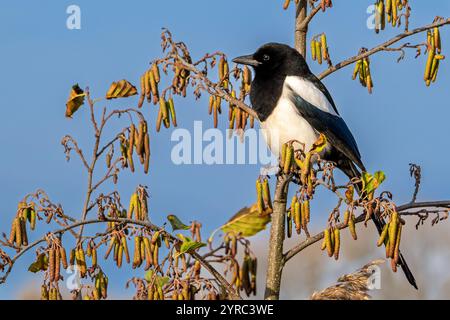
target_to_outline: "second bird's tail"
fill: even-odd
[[[418,289],[414,276],[409,268],[407,263],[400,251],[399,255],[399,259],[398,263],[403,271],[409,283],[416,289]],[[341,167],[341,170],[351,179],[356,178],[360,178],[361,174],[353,163],[349,161],[346,165]],[[386,223],[383,219],[379,217],[372,213],[372,219],[377,229],[379,234],[381,234],[384,227]],[[356,185],[357,192],[360,193],[361,187]]]

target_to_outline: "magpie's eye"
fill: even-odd
[[[265,61],[269,61],[270,60],[270,56],[266,54],[264,55],[263,56],[263,60]]]

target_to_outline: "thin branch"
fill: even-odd
[[[385,50],[390,46],[405,38],[434,28],[439,27],[450,24],[450,17],[425,26],[417,28],[413,30],[404,32],[389,40],[365,52],[345,60],[329,68],[323,72],[317,78],[322,79],[337,71],[362,59],[370,56],[381,51]]]
[[[189,253],[195,260],[199,261],[202,266],[215,277],[222,287],[224,287],[230,296],[231,300],[239,300],[243,299],[240,296],[227,280],[208,262],[200,255],[195,252],[191,252]]]
[[[124,218],[114,218],[106,217],[102,220],[97,219],[95,220],[87,220],[78,222],[59,230],[53,232],[53,234],[58,235],[63,234],[68,231],[82,226],[96,224],[112,222],[136,225],[148,228],[153,231],[158,231],[163,232],[173,241],[180,241],[179,239],[173,236],[163,229],[147,221],[140,221]],[[201,256],[195,252],[188,252],[194,259],[199,261],[201,265],[213,275],[228,293],[231,299],[241,299],[241,297],[221,274],[213,267]],[[6,271],[4,276],[0,278],[0,284],[5,283],[17,260],[28,251],[47,240],[47,235],[35,241],[24,248],[11,259],[8,269]]]
[[[258,119],[257,113],[250,107],[245,104],[244,102],[232,97],[229,93],[225,91],[206,77],[201,71],[196,68],[193,64],[189,63],[177,55],[172,57],[176,59],[182,64],[184,68],[196,74],[201,81],[205,84],[207,89],[210,88],[214,88],[214,94],[245,111],[251,116],[252,116],[256,119]]]
[[[112,145],[119,140],[120,136],[120,134],[118,135],[104,146],[102,148],[97,154],[97,157],[99,157]]]
[[[419,202],[411,203],[399,206],[397,206],[397,211],[399,212],[403,212],[411,209],[418,208],[427,208],[425,207],[432,208],[443,208],[450,209],[450,201],[431,201],[427,202]]]
[[[92,208],[90,205],[92,195],[96,188],[100,185],[105,181],[110,178],[107,174],[106,178],[102,181],[102,180],[93,187],[93,179],[95,167],[100,155],[101,155],[104,150],[103,149],[99,152],[101,137],[104,128],[113,115],[129,114],[134,111],[139,117],[144,118],[141,112],[132,108],[127,109],[123,110],[115,110],[111,112],[107,117],[106,114],[106,108],[103,109],[100,126],[98,126],[96,119],[94,110],[94,106],[95,102],[91,98],[87,89],[87,97],[89,104],[91,112],[91,121],[93,125],[95,133],[95,141],[93,149],[91,163],[88,168],[88,179],[86,195],[82,213],[81,221],[85,221],[88,213]],[[81,241],[84,228],[84,225],[81,226],[77,239],[78,238],[77,242]]]
[[[85,221],[89,210],[88,210],[92,195],[93,191],[92,187],[93,183],[93,178],[95,166],[98,158],[97,155],[100,143],[101,136],[105,123],[104,115],[106,110],[104,108],[103,113],[102,119],[101,128],[99,128],[95,118],[94,103],[91,99],[87,89],[87,100],[88,100],[91,112],[91,121],[93,125],[95,132],[95,141],[93,149],[91,163],[88,169],[88,179],[86,195],[82,213],[81,222]],[[84,224],[82,224],[77,239],[78,244],[81,240],[84,229]]]
[[[420,214],[424,212],[424,210],[411,213],[406,210],[417,208],[450,208],[450,201],[432,201],[430,202],[423,202],[411,203],[399,206],[397,206],[397,210],[401,216],[419,216],[420,219]],[[323,239],[324,233],[322,232],[318,234],[305,240],[294,247],[284,254],[282,263],[284,265],[291,259],[296,255],[308,247]],[[360,223],[365,221],[366,217],[366,212],[356,218],[355,223],[356,224]],[[336,229],[337,228],[341,230],[349,227],[343,223],[341,223],[336,225]]]
[[[61,144],[65,147],[66,159],[69,160],[70,158],[70,152],[71,148],[68,145],[69,141],[71,144],[72,142],[73,148],[79,156],[82,161],[83,164],[87,170],[89,170],[89,166],[85,157],[82,151],[79,147],[77,142],[74,138],[69,135],[66,135],[62,140]]]
[[[283,255],[282,264],[283,266],[291,259],[296,255],[308,247],[316,243],[321,240],[324,236],[324,232],[322,232],[318,234],[307,239],[295,246]],[[355,219],[355,224],[360,223],[364,221],[366,217],[366,216],[365,212],[359,216]],[[340,230],[345,229],[349,226],[343,223],[340,223],[335,226],[335,227]]]
[[[144,120],[144,117],[142,113],[138,110],[131,108],[127,108],[129,109],[121,110],[115,110],[111,112],[106,116],[105,111],[106,113],[106,109],[105,108],[102,117],[102,123],[100,129],[101,133],[102,132],[108,121],[115,115],[121,116],[120,115],[125,113],[129,114],[132,112],[136,113],[140,119]],[[96,157],[98,158],[112,145],[120,139],[120,135],[125,133],[128,129],[125,129],[114,138],[105,145],[97,152]]]
[[[99,180],[92,188],[92,192],[99,188],[103,183],[113,177],[114,177],[114,174],[112,174],[113,170],[116,169],[117,164],[118,164],[122,161],[122,157],[119,157],[112,163],[110,167],[102,179]],[[89,210],[89,207],[88,208]]]
[[[417,199],[417,196],[419,192],[421,181],[421,167],[418,165],[410,163],[410,175],[414,178],[415,182],[415,186],[412,198],[411,203],[415,203]]]
[[[96,135],[100,135],[100,131],[97,124],[95,117],[95,113],[94,109],[95,105],[95,102],[91,99],[90,94],[89,88],[87,88],[86,91],[86,96],[89,106],[90,110],[91,122],[93,123],[96,134]]]
[[[308,27],[308,26],[311,21],[315,16],[321,9],[321,6],[319,5],[318,5],[312,9],[312,10],[301,23],[297,26],[296,27],[296,31],[300,31]]]
[[[129,114],[131,120],[131,113],[135,113],[140,119],[144,120],[144,116],[143,115],[139,110],[132,108],[127,108],[129,109],[119,110],[114,110],[107,115],[108,116],[103,117],[102,124],[102,129],[104,128],[107,123],[114,115],[118,115],[119,116],[123,114]]]

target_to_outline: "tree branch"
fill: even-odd
[[[279,299],[283,266],[283,245],[285,234],[285,219],[287,198],[289,183],[291,178],[281,173],[277,176],[277,182],[273,206],[270,240],[269,243],[268,268],[266,277],[265,300],[277,300]],[[307,0],[300,0],[297,5],[296,10],[296,15],[295,48],[304,56],[306,56],[306,42],[308,21],[306,21],[307,17]],[[309,22],[312,18],[317,12],[314,12],[310,14]]]
[[[107,117],[106,115],[106,108],[103,109],[100,126],[97,123],[94,109],[95,103],[90,97],[88,89],[86,95],[90,108],[91,112],[91,121],[93,125],[95,134],[95,140],[93,149],[91,162],[88,168],[88,180],[85,200],[82,213],[81,221],[85,221],[88,213],[91,209],[90,203],[92,195],[98,186],[109,178],[107,175],[104,181],[100,181],[97,185],[93,186],[93,182],[95,167],[100,155],[105,150],[103,149],[99,152],[101,137],[104,128],[107,123],[113,115],[133,112],[137,113],[139,117],[143,118],[143,115],[138,111],[132,108],[124,110],[115,110],[111,112]],[[80,242],[82,238],[84,227],[82,224],[77,238],[77,242]]]
[[[337,71],[362,59],[370,56],[381,51],[388,49],[388,47],[407,37],[438,27],[450,24],[450,17],[425,26],[409,31],[407,31],[365,52],[347,59],[329,68],[323,72],[317,78],[322,79]]]
[[[196,74],[199,79],[206,85],[206,89],[214,88],[214,92],[210,92],[208,93],[213,94],[240,108],[256,119],[258,119],[257,113],[250,107],[240,100],[232,97],[229,93],[225,91],[206,77],[201,71],[196,68],[193,64],[189,63],[180,57],[175,55],[173,58],[177,59],[183,66],[186,69]]]
[[[403,212],[411,209],[418,208],[427,208],[425,207],[432,208],[449,208],[450,210],[450,201],[431,201],[427,202],[416,202],[403,205],[399,206],[397,206],[397,211],[399,212]]]
[[[320,233],[307,239],[295,246],[283,255],[282,264],[283,266],[291,259],[296,255],[308,247],[323,239],[324,235],[324,231]],[[360,223],[364,221],[366,217],[366,216],[365,212],[359,216],[355,219],[355,224]],[[336,225],[336,227],[340,230],[345,229],[349,226],[342,223]]]
[[[103,183],[114,176],[114,174],[112,174],[113,170],[116,169],[117,165],[122,161],[123,157],[119,157],[112,163],[110,167],[107,171],[103,178],[98,181],[92,188],[92,191],[94,191],[100,187]],[[88,208],[89,210],[89,207]]]
[[[72,143],[73,147],[80,158],[86,170],[89,170],[89,166],[83,153],[77,142],[72,136],[68,135],[66,135],[62,140],[61,144],[65,147],[66,159],[69,160],[70,158],[70,150],[72,149],[68,144],[69,142]]]
[[[171,241],[181,241],[170,234],[165,230],[147,221],[141,221],[124,218],[113,218],[105,217],[105,219],[87,220],[81,221],[61,229],[53,232],[56,235],[61,235],[70,230],[87,225],[98,224],[112,222],[136,225],[148,228],[153,231],[157,231],[164,232],[169,237]],[[201,265],[213,275],[228,293],[231,299],[241,299],[240,295],[236,291],[220,273],[213,267],[201,256],[193,251],[188,253],[196,260],[199,261]],[[5,272],[4,276],[0,278],[0,284],[5,283],[15,264],[20,257],[33,248],[46,241],[47,235],[35,241],[24,248],[12,258],[8,268]]]
[[[306,28],[307,28],[312,19],[314,18],[317,13],[321,10],[321,6],[319,5],[317,5],[317,6],[313,8],[311,12],[304,18],[302,22],[301,21],[297,27],[296,25],[296,33],[297,31],[301,31]]]
[[[315,14],[307,17],[307,0],[300,0],[297,5],[296,8],[295,32],[295,48],[301,53],[303,57],[306,57],[306,48],[307,36],[308,26],[309,22]],[[308,22],[307,20],[309,18]]]
[[[118,135],[104,146],[102,148],[97,154],[97,157],[100,157],[106,150],[107,149],[112,145],[119,140],[120,136],[120,134]]]
[[[412,214],[406,211],[415,208],[450,208],[450,201],[432,201],[430,202],[423,202],[411,203],[399,206],[397,206],[397,210],[400,215],[408,216],[415,215],[419,215],[418,211]],[[282,262],[283,266],[291,259],[296,255],[308,247],[323,239],[324,233],[322,232],[318,234],[305,240],[294,247],[284,254]],[[355,223],[356,224],[360,223],[365,221],[366,217],[366,212],[356,218]],[[336,225],[336,229],[337,228],[341,230],[349,227],[343,223],[341,223]]]
[[[287,198],[290,177],[289,177],[281,173],[277,178],[277,182],[273,204],[273,208],[269,246],[268,261],[268,268],[266,277],[265,298],[267,300],[278,300],[279,298],[281,284],[281,280],[283,268],[282,260],[283,256],[283,246],[285,231],[285,218]]]

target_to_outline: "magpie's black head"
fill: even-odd
[[[256,76],[261,75],[268,75],[272,76],[279,75],[283,76],[292,75],[302,76],[310,73],[310,71],[303,56],[295,49],[287,45],[278,43],[268,43],[259,48],[254,54],[238,57],[232,60],[236,63],[252,66],[255,70]]]

